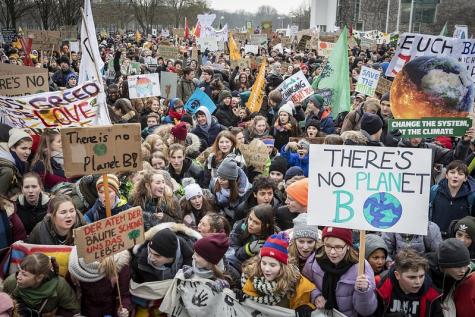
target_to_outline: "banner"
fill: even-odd
[[[203,53],[206,49],[212,52],[215,52],[219,50],[218,43],[217,39],[214,37],[206,37],[202,36],[196,40],[198,46]]]
[[[468,128],[472,127],[472,120],[469,118],[425,118],[421,119],[390,119],[389,124],[390,130],[399,129],[402,138],[431,138],[439,136],[448,136],[453,137],[464,136]]]
[[[356,86],[355,91],[366,95],[372,97],[374,96],[377,88],[380,77],[380,71],[364,66],[362,66],[360,74]]]
[[[330,56],[335,46],[335,43],[320,41],[318,41],[318,46],[317,53],[319,56],[328,57]]]
[[[99,82],[86,82],[78,86],[67,90],[44,93],[19,97],[0,97],[0,115],[2,122],[13,127],[37,129],[65,127],[77,127],[92,126],[96,115],[97,98],[100,92]]]
[[[229,44],[230,58],[231,62],[239,61],[241,59],[241,55],[240,50],[237,45],[235,41],[232,33],[230,33],[229,36]]]
[[[0,96],[21,96],[45,92],[49,92],[48,75],[48,70],[44,68],[39,68],[22,66],[10,64],[0,63]]]
[[[152,74],[147,74],[131,76],[127,77],[129,92],[129,99],[147,98],[146,97],[160,96],[161,94],[159,79],[158,73],[150,73]]]
[[[291,76],[281,83],[277,88],[281,93],[283,101],[287,101],[290,99],[296,104],[300,103],[308,97],[314,93],[313,89],[305,76],[301,70],[300,71]]]
[[[460,39],[434,35],[430,35],[409,33],[404,33],[399,39],[397,48],[394,56],[392,59],[386,72],[386,76],[393,77],[402,70],[403,66],[408,62],[419,56],[435,56],[455,59],[465,67],[473,81],[475,81],[475,39]]]
[[[255,81],[252,88],[248,101],[246,105],[251,113],[259,111],[262,105],[264,94],[265,78],[266,60],[264,59],[260,66],[259,72]]]
[[[204,106],[208,109],[211,114],[216,110],[216,106],[209,96],[199,88],[196,88],[196,89],[185,104],[184,109],[189,113],[193,115],[200,106]]]
[[[176,60],[179,52],[178,53],[178,48],[171,46],[163,45],[159,45],[158,48],[158,56],[164,58],[162,59],[167,60],[171,59],[172,60]]]
[[[428,225],[429,195],[431,185],[432,155],[431,149],[370,147],[363,146],[351,147],[336,145],[310,145],[310,149],[308,223],[313,225],[332,226],[361,230],[390,232],[423,235],[427,234]]]
[[[81,128],[64,128],[60,130],[63,148],[64,164],[64,170],[67,177],[80,175],[99,174],[133,171],[137,171],[142,169],[142,152],[140,147],[141,135],[140,124],[132,124],[126,124]]]
[[[168,72],[163,72],[163,70],[160,74],[160,82],[161,96],[168,100],[172,98],[175,98],[177,94],[177,88],[178,76],[176,73]]]

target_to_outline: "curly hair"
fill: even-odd
[[[164,196],[159,198],[159,202],[164,201],[166,205],[171,207],[174,206],[173,185],[170,174],[166,171],[152,169],[154,170],[149,170],[144,173],[142,178],[135,185],[131,195],[131,200],[134,206],[140,206],[144,208],[147,201],[153,199],[152,194],[150,190],[150,185],[153,180],[153,176],[158,175],[162,175],[164,179],[166,184]]]

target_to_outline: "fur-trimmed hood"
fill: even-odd
[[[10,217],[16,210],[15,203],[4,197],[0,196],[0,208],[5,210],[6,212],[8,217]]]
[[[48,204],[50,199],[49,195],[45,192],[41,192],[41,200],[40,205],[43,206],[47,205]],[[18,203],[23,206],[24,206],[26,202],[25,197],[23,194],[20,194],[18,197]]]
[[[196,135],[194,133],[188,132],[185,143],[186,145],[186,156],[187,156],[194,159],[195,158],[200,154],[200,150],[201,144],[200,138]]]

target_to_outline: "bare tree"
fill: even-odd
[[[30,10],[34,7],[34,3],[29,0],[2,0],[0,3],[0,16],[2,19],[2,24],[8,27],[12,27],[16,29],[16,24],[18,20],[22,17]]]
[[[37,12],[40,18],[43,29],[47,30],[55,23],[50,23],[50,19],[52,20],[53,17],[57,15],[53,14],[53,13],[56,9],[56,4],[57,6],[56,0],[34,0],[35,6],[38,11],[39,12]]]
[[[57,15],[59,18],[59,25],[74,25],[78,24],[81,16],[80,9],[83,5],[83,1],[75,0],[57,0],[57,8],[58,10]]]
[[[130,0],[130,3],[134,11],[136,19],[142,29],[146,34],[151,33],[152,26],[156,20],[158,14],[159,8],[165,9],[165,5],[164,0]]]

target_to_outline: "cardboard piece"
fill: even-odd
[[[382,95],[390,91],[392,83],[393,82],[383,77],[380,77],[375,91],[380,94]]]
[[[281,37],[281,41],[282,45],[286,48],[290,48],[292,43],[292,41],[290,37],[284,36],[285,37]]]
[[[165,60],[171,59],[176,60],[178,56],[178,50],[176,47],[163,45],[159,45],[158,48],[158,56],[163,58]]]
[[[41,50],[52,50],[53,45],[58,49],[61,45],[62,41],[61,32],[59,31],[32,30],[31,30],[26,31],[27,36],[32,38],[32,49]]]
[[[257,172],[264,172],[267,160],[269,158],[267,146],[259,139],[255,139],[248,144],[242,144],[238,147],[243,156],[245,160],[247,165],[252,166],[256,169]]]
[[[48,70],[44,68],[39,68],[15,65],[0,63],[0,96],[20,96],[34,94],[49,91],[48,78]]]
[[[61,135],[63,148],[64,162],[64,169],[67,177],[82,175],[113,173],[142,170],[141,131],[140,124],[122,124],[120,125],[96,126],[84,128],[65,128],[61,129]]]
[[[175,98],[177,94],[177,88],[178,76],[176,73],[168,72],[164,72],[162,71],[160,75],[160,82],[161,96],[167,99]]]
[[[159,77],[158,73],[149,73],[151,74],[146,74],[130,76],[127,77],[128,84],[129,90],[129,98],[132,99],[144,98],[148,97],[159,96],[161,95],[161,91],[160,86]]]
[[[297,51],[304,51],[306,49],[307,43],[307,42],[311,40],[312,36],[308,35],[303,35],[301,39],[299,41],[297,47]]]
[[[251,60],[247,58],[241,58],[240,60],[236,61],[231,61],[231,69],[235,69],[236,65],[237,66],[242,70],[246,69],[251,67]]]
[[[77,247],[78,258],[83,258],[86,263],[97,261],[133,247],[144,242],[144,228],[141,207],[133,207],[116,215],[81,227],[74,230],[75,244]]]
[[[266,47],[267,45],[268,39],[267,34],[250,34],[249,44],[263,46],[261,47]]]

